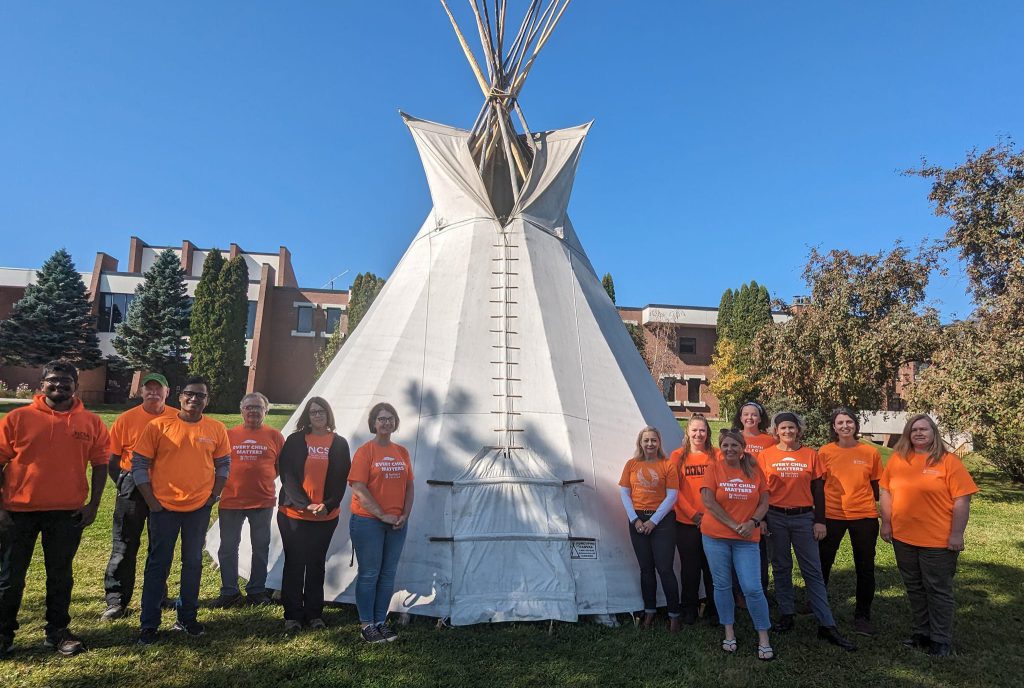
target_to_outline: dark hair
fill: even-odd
[[[398,431],[400,420],[395,408],[390,403],[384,402],[379,402],[372,407],[368,415],[368,423],[369,431],[376,436],[375,424],[377,416],[381,410],[389,411],[394,418],[394,431]]]
[[[326,411],[328,429],[333,432],[336,428],[334,415],[330,406],[326,400],[320,397],[311,397],[306,403],[301,413],[297,422],[296,430],[300,432],[307,433],[312,429],[310,418],[310,406],[315,403]]]
[[[855,438],[860,436],[860,425],[858,416],[852,410],[847,407],[837,407],[831,412],[829,421],[828,434],[831,442],[837,442],[839,439],[837,432],[835,430],[835,422],[838,416],[843,415],[850,417],[854,421],[855,427]]]
[[[51,373],[63,373],[69,375],[77,386],[78,380],[78,371],[76,367],[71,361],[62,358],[51,361],[44,366],[40,379],[44,379]]]
[[[753,477],[756,461],[752,455],[746,451],[746,440],[741,430],[729,429],[724,428],[720,430],[719,441],[719,447],[721,450],[722,441],[727,438],[732,440],[744,447],[744,452],[740,460],[740,466],[747,478]],[[721,458],[724,462],[724,451]]]
[[[768,415],[764,407],[759,403],[753,400],[749,400],[742,403],[734,414],[732,425],[732,429],[742,431],[743,427],[741,423],[741,417],[744,406],[752,406],[759,412],[759,419],[758,428],[763,433],[767,432],[769,422]]]
[[[184,388],[190,385],[203,385],[209,393],[210,387],[209,383],[205,377],[200,375],[193,375],[185,379],[182,385],[181,389],[184,390]]]
[[[691,446],[691,442],[688,432],[690,425],[695,422],[703,422],[707,430],[707,436],[705,443],[704,451],[709,455],[713,455],[710,424],[704,415],[699,413],[693,413],[687,421],[682,447],[681,456],[681,463],[685,463],[690,453],[695,450]]]

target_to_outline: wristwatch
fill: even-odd
[[[761,524],[760,520],[756,518],[751,518],[751,519],[754,524],[755,528],[759,528]]]

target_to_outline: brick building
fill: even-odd
[[[227,257],[243,256],[249,268],[249,308],[246,337],[247,391],[261,391],[274,402],[293,403],[300,401],[314,381],[314,356],[336,327],[347,333],[348,291],[298,287],[288,248],[282,246],[275,253],[247,252],[233,242],[226,252]],[[160,251],[171,249],[177,254],[186,273],[186,285],[189,296],[193,296],[209,249],[199,248],[186,239],[180,246],[151,246],[134,236],[130,240],[127,263],[121,272],[118,260],[103,252],[97,253],[92,272],[81,272],[96,316],[100,347],[104,355],[116,355],[112,343],[116,327],[124,318],[136,288]],[[118,402],[137,386],[138,372],[133,380],[103,366],[91,371],[83,371],[80,382],[80,395],[87,403]],[[35,278],[36,269],[0,268],[0,319],[8,317],[12,308]],[[38,383],[38,369],[0,366],[0,378],[13,387],[23,382],[35,387]]]

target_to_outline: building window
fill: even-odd
[[[310,305],[297,306],[297,318],[295,331],[301,333],[308,333],[313,332],[313,313],[314,307]]]
[[[97,332],[116,332],[116,326],[125,320],[129,306],[134,299],[134,294],[114,293],[100,293],[100,312],[98,317]]]
[[[328,307],[325,308],[326,314],[326,326],[325,333],[329,335],[333,334],[340,323],[342,312],[341,308]]]
[[[257,307],[257,301],[248,301],[247,321],[246,328],[246,333],[245,335],[246,339],[252,339],[254,335]]]
[[[680,337],[678,343],[678,351],[680,355],[695,354],[696,352],[696,338],[690,337]]]
[[[661,377],[662,390],[665,400],[670,403],[675,403],[675,392],[676,378],[672,377]]]
[[[687,388],[687,403],[692,404],[701,404],[701,387],[702,381],[698,378],[690,378],[686,380]]]

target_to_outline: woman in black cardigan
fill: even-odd
[[[332,410],[324,398],[312,397],[307,403],[299,418],[296,431],[287,438],[278,459],[278,467],[281,484],[277,520],[283,544],[284,560],[281,596],[284,608],[285,628],[287,632],[296,631],[305,625],[312,629],[326,628],[323,618],[325,566],[328,549],[335,530],[351,464],[349,445],[344,438],[334,433],[335,423]]]

